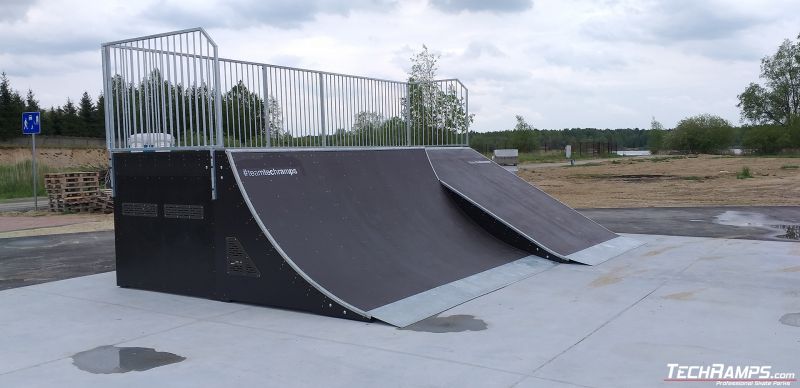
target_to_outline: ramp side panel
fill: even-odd
[[[320,151],[285,150],[261,151],[229,151],[244,193],[249,199],[255,214],[284,253],[309,278],[326,291],[360,310],[368,311],[528,256],[525,252],[509,246],[489,235],[462,212],[449,198],[431,169],[424,149],[342,150]]]
[[[362,315],[322,293],[292,268],[264,234],[246,202],[230,168],[229,159],[224,151],[217,151],[216,164],[217,191],[215,228],[216,232],[215,241],[217,248],[216,268],[217,288],[221,300],[249,303],[311,312],[323,315],[356,320],[370,320],[369,316]],[[235,239],[244,254],[248,256],[256,270],[248,274],[236,265],[242,266],[241,257],[230,257],[228,249],[229,239]]]
[[[613,233],[491,161],[479,153],[469,148],[432,148],[427,150],[431,164],[439,179],[448,187],[522,233],[534,242],[546,248],[563,259],[572,254],[601,243],[619,237]]]

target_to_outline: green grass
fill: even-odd
[[[32,168],[32,164],[30,160],[12,165],[0,165],[0,199],[4,199],[24,197],[33,197]],[[38,171],[37,176],[37,194],[42,196],[47,194],[44,185],[44,174],[54,171],[47,166],[40,164],[36,166]]]
[[[789,164],[781,166],[781,169],[787,170],[790,169],[796,169],[800,168],[800,165],[787,165]]]
[[[737,173],[736,177],[738,178],[736,179],[744,179],[753,178],[753,176],[749,168],[750,167],[744,166],[741,170],[741,171]]]
[[[24,198],[33,196],[32,167],[32,161],[25,161],[10,165],[0,165],[0,199]],[[44,175],[48,173],[76,171],[97,171],[98,167],[89,167],[87,166],[56,169],[40,163],[37,166],[37,196],[46,196],[47,194],[44,184]]]

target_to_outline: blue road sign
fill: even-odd
[[[40,123],[40,112],[24,112],[22,115],[22,130],[23,134],[40,134],[41,130]]]

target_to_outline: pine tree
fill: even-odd
[[[7,138],[12,136],[10,129],[11,124],[10,117],[10,107],[12,90],[11,89],[10,82],[5,72],[0,73],[0,138]]]
[[[78,105],[78,116],[80,119],[80,124],[81,126],[80,131],[81,135],[88,136],[94,135],[95,126],[95,107],[92,99],[86,91],[84,91]]]
[[[25,104],[22,98],[18,92],[12,89],[7,75],[4,72],[0,74],[0,138],[8,138],[21,135],[21,115],[25,110]]]
[[[63,121],[63,127],[62,134],[66,136],[84,136],[84,131],[82,127],[82,121],[78,113],[78,111],[71,99],[68,98],[63,108],[59,108],[60,113],[62,114]]]
[[[105,108],[104,95],[99,93],[95,107],[95,117],[94,121],[95,123],[95,127],[92,136],[104,138],[105,136]]]
[[[25,110],[28,112],[35,112],[40,111],[39,101],[37,100],[36,99],[34,94],[32,90],[28,88],[28,90],[25,101]]]

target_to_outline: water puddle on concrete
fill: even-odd
[[[800,327],[800,313],[788,313],[784,315],[780,318],[780,322],[785,325],[791,326]]]
[[[434,316],[400,329],[420,332],[439,333],[449,333],[469,331],[479,331],[486,330],[488,326],[486,322],[471,315],[454,315],[450,316]]]
[[[772,237],[790,240],[795,240],[800,241],[800,224],[795,224],[781,220],[774,219],[760,213],[736,211],[727,211],[715,217],[714,223],[725,225],[743,227],[754,227],[774,231],[769,235]]]
[[[87,351],[77,353],[72,356],[73,364],[80,369],[90,373],[101,374],[126,373],[132,371],[145,371],[154,368],[183,361],[187,358],[171,353],[165,352],[159,352],[152,348],[130,347],[101,346]]]
[[[778,225],[771,225],[771,227],[780,230],[784,231],[786,232],[782,235],[775,236],[781,238],[793,240],[800,240],[800,225],[784,225],[780,224]]]

